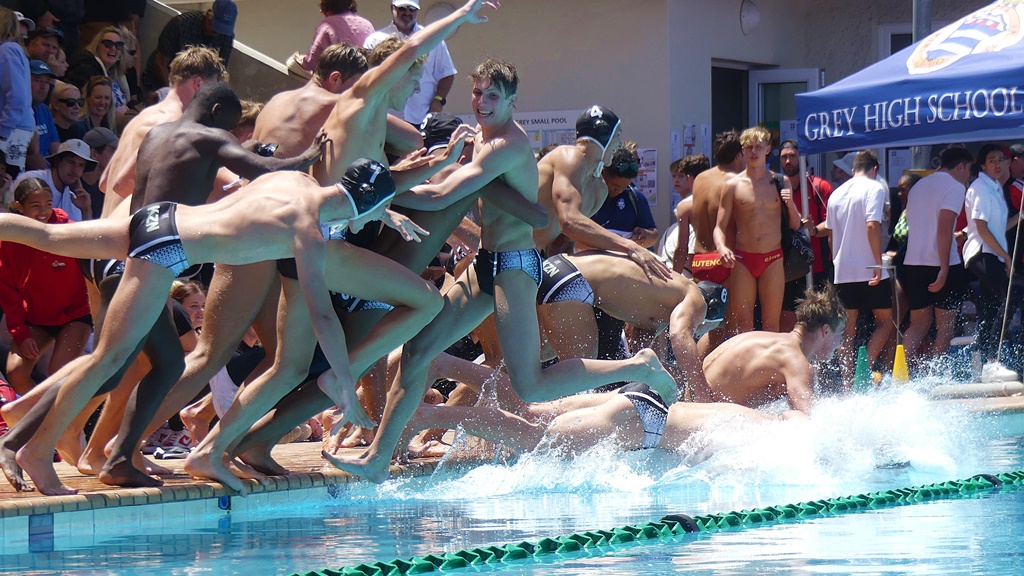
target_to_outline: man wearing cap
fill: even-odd
[[[30,60],[31,86],[33,111],[36,123],[36,131],[40,152],[49,155],[55,154],[60,144],[60,140],[51,110],[47,103],[50,92],[56,77],[45,62],[38,60]]]
[[[72,139],[61,144],[56,152],[46,158],[50,165],[49,169],[31,170],[23,173],[12,183],[12,190],[25,178],[34,177],[42,179],[49,184],[53,195],[53,207],[63,209],[73,221],[81,221],[93,218],[90,195],[82,187],[80,180],[83,174],[95,170],[97,163],[92,157],[89,145],[81,140]]]
[[[447,101],[447,96],[454,82],[454,76],[457,72],[445,42],[443,41],[429,52],[419,83],[419,88],[405,103],[403,116],[406,121],[417,125],[421,123],[428,112],[438,112],[442,110]],[[392,8],[393,22],[371,34],[364,43],[364,47],[372,49],[385,38],[394,35],[404,40],[421,31],[424,27],[417,23],[417,16],[420,9],[419,0],[392,0]]]
[[[91,150],[91,156],[97,163],[96,170],[84,174],[81,179],[83,188],[88,192],[91,198],[91,204],[94,217],[98,217],[102,212],[105,196],[99,185],[100,177],[112,158],[118,147],[119,139],[112,131],[106,128],[100,127],[91,130],[84,135],[83,139],[89,146]]]
[[[171,19],[161,31],[156,49],[151,53],[140,81],[145,90],[152,91],[169,85],[169,64],[178,53],[191,46],[205,46],[218,52],[221,62],[227,67],[233,48],[234,28],[239,10],[233,0],[216,0],[206,12],[192,11],[184,12]]]
[[[14,11],[14,14],[18,22],[20,32],[22,37],[27,37],[29,33],[30,33],[36,29],[36,23],[31,19],[25,16],[22,12]]]
[[[652,339],[667,327],[670,343],[685,380],[692,387],[696,381],[706,388],[695,339],[717,327],[723,318],[727,297],[724,289],[719,285],[706,281],[697,284],[675,272],[666,280],[648,277],[640,266],[623,255],[597,251],[586,251],[573,255],[561,254],[550,257],[544,261],[542,282],[537,294],[539,316],[547,338],[560,360],[575,358],[598,358],[598,326],[590,309],[599,306],[609,316],[643,330]]]
[[[51,57],[57,53],[60,48],[63,37],[63,33],[55,27],[47,27],[45,28],[38,28],[29,33],[26,48],[27,55],[31,59],[48,62]]]
[[[838,158],[833,161],[833,167],[831,173],[831,182],[834,188],[844,183],[853,176],[853,166],[854,160],[857,154],[857,150],[846,154]]]

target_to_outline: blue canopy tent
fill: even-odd
[[[1024,133],[1024,41],[1024,1],[1002,0],[970,14],[890,57],[823,89],[796,96],[800,149],[803,154],[893,146],[913,146],[958,141],[1019,139]]]

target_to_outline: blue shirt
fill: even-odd
[[[0,138],[8,138],[12,130],[17,128],[32,131],[35,127],[35,121],[32,113],[31,100],[30,75],[27,57],[19,44],[12,41],[0,43]]]
[[[36,127],[39,137],[39,149],[44,157],[51,155],[50,146],[51,143],[57,143],[59,146],[60,140],[50,108],[45,103],[41,103],[33,107],[33,111],[35,116]]]
[[[636,191],[635,187],[631,184],[620,194],[613,198],[609,196],[599,210],[592,216],[592,220],[607,229],[625,232],[631,232],[636,228],[654,229],[656,226],[647,199]]]

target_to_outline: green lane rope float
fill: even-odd
[[[860,510],[915,504],[929,501],[967,497],[1007,485],[1024,485],[1024,470],[995,475],[979,474],[965,480],[956,480],[913,487],[879,491],[870,493],[718,514],[691,516],[680,514],[668,515],[657,521],[605,530],[593,530],[530,542],[476,548],[334,569],[329,568],[301,573],[294,573],[289,576],[391,576],[452,571],[473,566],[509,563],[553,554],[568,555],[617,544],[672,537],[685,534],[767,526],[775,522],[833,516]]]

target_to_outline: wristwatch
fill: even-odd
[[[445,97],[439,95],[435,95],[433,99],[439,102],[443,106],[445,106],[447,102]]]

